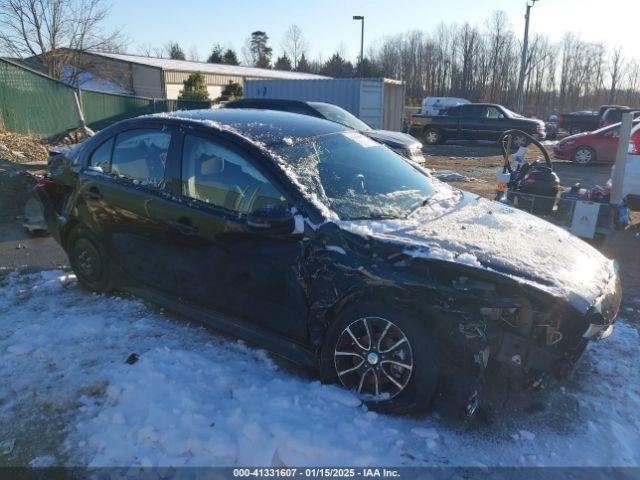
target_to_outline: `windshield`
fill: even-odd
[[[298,181],[303,185],[309,195],[314,197],[337,214],[341,220],[396,218],[405,218],[438,191],[431,177],[411,165],[394,152],[363,135],[356,132],[341,132],[302,140],[297,143],[279,148],[276,152],[284,157],[293,169]]]
[[[510,110],[505,107],[503,107],[508,116],[514,118],[524,118],[523,116],[514,112]]]
[[[368,125],[347,111],[339,107],[332,105],[320,103],[312,103],[311,105],[323,115],[326,119],[360,131],[367,131],[372,129]]]

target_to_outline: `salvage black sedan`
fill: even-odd
[[[588,341],[611,335],[620,300],[619,279],[612,262],[582,241],[536,217],[439,183],[426,171],[359,133],[325,120],[282,112],[228,109],[142,117],[117,123],[50,162],[50,175],[38,188],[51,232],[67,252],[81,285],[96,291],[124,289],[319,370],[323,381],[341,383],[380,411],[405,412],[425,409],[443,381],[462,385],[469,414],[476,408],[489,372],[527,383],[536,382],[547,373],[567,369],[581,354]]]

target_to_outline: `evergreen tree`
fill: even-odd
[[[237,56],[235,51],[231,49],[227,49],[223,56],[223,62],[224,64],[233,65],[239,65],[240,63],[238,60]]]
[[[206,81],[204,75],[194,71],[183,83],[183,87],[178,98],[182,100],[208,100],[209,96],[206,85]]]
[[[186,57],[184,52],[177,42],[170,42],[167,48],[170,60],[171,59],[182,60],[186,60]]]
[[[346,60],[338,53],[334,53],[330,59],[324,64],[320,70],[320,74],[333,77],[352,77],[354,74],[354,68],[351,62]]]
[[[302,53],[298,61],[298,64],[296,68],[296,71],[301,72],[310,72],[311,68],[309,62],[308,62],[304,53]]]
[[[221,92],[221,96],[217,98],[217,101],[225,101],[232,100],[237,98],[241,98],[243,95],[243,91],[242,86],[238,83],[230,81]]]
[[[384,76],[380,67],[375,63],[365,57],[361,63],[359,60],[355,69],[357,76],[362,77],[379,77]]]
[[[253,66],[260,68],[270,68],[270,65],[272,53],[272,48],[267,45],[267,44],[269,38],[265,31],[256,31],[252,32],[249,44],[249,50],[253,62]]]
[[[287,56],[285,52],[281,57],[278,57],[274,65],[274,69],[278,70],[282,70],[291,71],[292,69],[292,65],[290,60],[288,56]]]
[[[224,63],[223,51],[221,46],[217,43],[212,49],[212,50],[207,60],[208,63],[215,63],[217,64]]]

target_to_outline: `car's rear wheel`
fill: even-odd
[[[321,362],[323,382],[341,384],[359,396],[370,408],[387,413],[404,413],[424,411],[429,407],[437,386],[437,373],[436,354],[427,329],[420,321],[401,311],[390,310],[380,305],[372,305],[346,309],[329,328],[323,349]]]
[[[81,226],[76,226],[70,231],[67,242],[67,251],[71,265],[81,285],[89,290],[99,292],[105,292],[110,290],[111,286],[111,272],[109,263],[104,250],[96,236],[86,228]]]
[[[441,143],[443,139],[442,135],[440,131],[434,128],[427,128],[425,131],[423,136],[424,142],[430,145],[435,145]]]
[[[590,147],[583,146],[576,149],[572,157],[572,161],[576,163],[583,164],[588,164],[593,163],[596,159],[596,152]]]
[[[578,126],[572,126],[571,128],[570,126],[569,133],[572,135],[582,133],[582,128]]]

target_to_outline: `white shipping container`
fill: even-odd
[[[401,131],[404,105],[405,89],[404,83],[396,80],[381,78],[348,78],[344,79],[277,80],[246,80],[244,86],[244,97],[326,102],[340,106],[374,128],[379,129]]]

